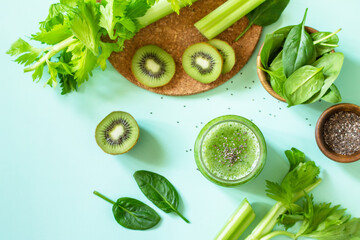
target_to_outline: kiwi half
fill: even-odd
[[[135,77],[138,81],[146,86],[153,88],[163,86],[170,82],[173,77],[175,73],[175,64],[174,60],[171,55],[164,50],[157,46],[153,45],[148,45],[138,49],[133,57],[131,69]]]
[[[236,61],[235,52],[233,48],[226,42],[218,39],[213,39],[208,42],[208,43],[213,46],[219,51],[223,58],[223,67],[222,74],[225,74],[231,71],[234,66]]]
[[[210,83],[216,80],[220,75],[222,71],[223,59],[221,55],[218,50],[214,47],[207,43],[202,42],[192,45],[186,49],[183,55],[182,60],[183,67],[186,73],[194,79],[200,82],[205,83]]]
[[[137,123],[135,119],[128,113],[120,111],[116,111],[111,113],[102,120],[98,125],[96,129],[95,134],[96,141],[99,146],[104,152],[115,155],[126,153],[134,147],[139,137],[139,128]]]

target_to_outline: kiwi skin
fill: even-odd
[[[96,133],[99,127],[101,127],[102,124],[104,124],[104,122],[108,121],[108,117],[114,114],[118,114],[121,113],[125,114],[129,117],[133,119],[135,124],[136,124],[135,126],[137,129],[138,133],[140,133],[140,130],[138,125],[134,117],[130,114],[126,112],[120,111],[114,111],[109,114],[97,125],[95,133],[95,139],[99,147],[106,153],[112,155],[120,155],[124,154],[128,152],[135,146],[138,141],[140,134],[137,134],[137,137],[133,144],[130,148],[125,151],[120,153],[116,153],[108,151],[103,147],[102,147],[100,142],[98,140],[96,136]]]

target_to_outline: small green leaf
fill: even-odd
[[[319,68],[314,67],[309,65],[301,67],[297,70],[285,81],[284,86],[284,95],[287,102],[289,106],[300,104],[305,102],[313,96],[320,91],[324,83],[323,67]]]
[[[338,103],[342,101],[342,98],[340,93],[337,87],[333,84],[331,86],[325,94],[321,99],[327,102],[332,103]]]
[[[284,70],[286,77],[288,77],[301,67],[305,65],[310,64],[314,62],[316,57],[316,53],[312,38],[309,34],[305,29],[305,23],[307,12],[307,8],[303,20],[300,24],[293,27],[290,31],[285,41],[283,49],[283,58]]]
[[[134,173],[134,177],[139,187],[146,197],[158,207],[162,210],[167,213],[174,212],[180,216],[183,220],[189,223],[189,221],[178,211],[179,197],[178,193],[172,184],[164,177],[158,174],[148,171],[138,171]]]
[[[40,42],[45,43],[49,45],[54,45],[70,37],[72,34],[68,26],[66,25],[59,24],[54,26],[53,27],[51,30],[47,31],[43,29],[42,31],[36,34],[32,35],[32,39]]]
[[[26,66],[30,65],[35,62],[40,55],[42,53],[43,49],[35,48],[25,41],[23,39],[19,38],[18,40],[13,43],[11,47],[6,53],[12,56],[19,56],[15,61],[20,64],[24,64],[24,66]]]
[[[337,53],[330,53],[323,56],[313,63],[313,66],[318,68],[322,67],[323,69],[323,74],[325,78],[324,83],[322,87],[320,92],[309,99],[306,103],[311,103],[315,102],[319,100],[324,96],[340,74],[343,65],[344,59],[344,54],[339,52],[335,52]]]
[[[86,45],[86,47],[92,51],[95,56],[97,56],[99,51],[98,46],[100,36],[98,33],[100,29],[99,25],[99,16],[98,11],[99,13],[98,7],[95,0],[91,0],[84,2],[78,2],[78,8],[71,22],[70,27],[73,33],[82,43]]]
[[[119,224],[126,228],[136,230],[144,230],[149,229],[157,225],[160,220],[160,216],[150,207],[142,202],[132,198],[119,198],[113,206],[113,213],[116,220]]]
[[[269,66],[268,62],[273,60],[271,59],[274,59],[274,54],[278,53],[285,39],[285,36],[282,34],[267,34],[265,38],[264,44],[260,54],[260,57],[262,64],[265,68],[266,70]]]

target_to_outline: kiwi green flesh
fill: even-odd
[[[125,153],[132,149],[135,145],[138,139],[139,135],[139,129],[138,125],[136,121],[130,114],[125,112],[118,111],[111,113],[102,120],[98,125],[96,129],[95,134],[96,141],[99,146],[104,152],[115,155]]]
[[[175,73],[175,63],[173,57],[164,50],[157,46],[153,45],[147,45],[137,50],[132,60],[132,64],[131,68],[134,75],[136,79],[144,85],[153,88],[163,86],[170,82],[173,77]]]
[[[231,71],[234,66],[236,61],[235,52],[233,48],[226,42],[218,39],[213,39],[208,42],[208,43],[218,49],[223,58],[223,67],[222,74],[225,74]]]
[[[220,75],[222,71],[223,61],[222,57],[218,50],[209,44],[207,43],[198,43],[193,45],[192,45],[186,49],[183,55],[182,60],[183,67],[185,71],[189,76],[198,81],[204,83],[210,83],[216,80]]]

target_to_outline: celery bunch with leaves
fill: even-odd
[[[301,237],[305,237],[322,240],[360,240],[360,218],[351,218],[351,216],[345,214],[345,209],[341,209],[340,206],[333,206],[329,203],[314,204],[313,196],[307,194],[311,191],[321,182],[319,175],[320,171],[313,161],[306,161],[304,153],[294,148],[285,152],[290,164],[289,171],[280,184],[267,181],[267,195],[271,198],[277,201],[276,203],[252,231],[250,235],[245,238],[247,240],[268,240],[280,236],[286,236],[292,239],[297,239]],[[280,230],[272,231],[276,224],[283,225],[286,230]],[[301,224],[300,228],[288,230],[298,222]],[[302,198],[304,199],[302,205],[296,202]]]
[[[179,13],[180,8],[190,4],[197,0],[102,0],[100,4],[95,0],[60,0],[60,3],[51,4],[48,17],[40,24],[38,33],[32,35],[30,39],[47,45],[43,47],[33,46],[21,38],[15,41],[7,53],[13,56],[17,56],[16,62],[25,66],[24,72],[33,72],[32,77],[34,81],[40,81],[46,68],[48,69],[49,77],[44,84],[53,87],[60,83],[63,95],[76,90],[92,76],[92,71],[99,66],[104,70],[106,66],[106,60],[113,51],[120,52],[124,47],[124,42],[132,38],[140,29],[157,20],[175,11]],[[104,41],[104,36],[108,36],[112,41]],[[150,8],[155,8],[148,14]]]

